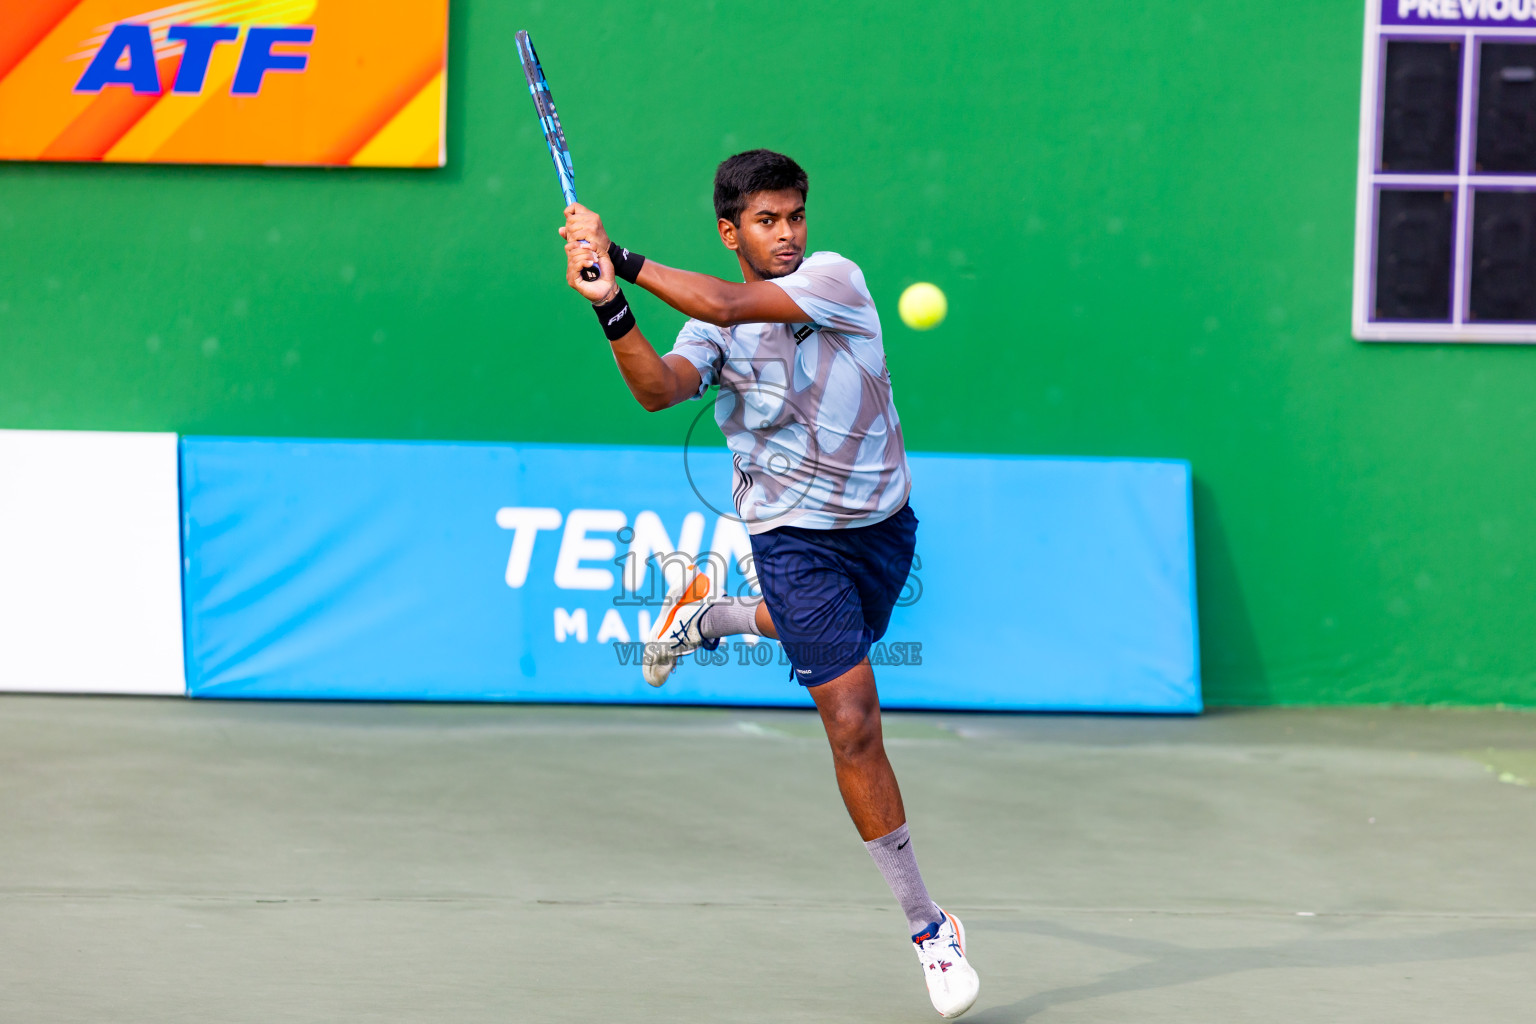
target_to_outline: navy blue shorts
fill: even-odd
[[[792,666],[793,677],[803,685],[813,686],[832,680],[863,661],[872,643],[885,634],[892,611],[905,587],[913,558],[918,519],[907,504],[895,514],[872,526],[824,530],[785,526],[751,537],[755,567],[763,597]]]

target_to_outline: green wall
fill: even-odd
[[[515,58],[513,31],[534,32],[570,133],[582,193],[624,243],[667,262],[726,275],[734,266],[715,241],[708,186],[715,162],[739,149],[766,145],[793,153],[811,172],[811,243],[858,259],[885,314],[888,352],[911,449],[1185,457],[1195,465],[1202,650],[1209,703],[1449,701],[1536,704],[1531,635],[1536,354],[1519,347],[1364,346],[1348,336],[1362,9],[1336,0],[1151,0],[1144,4],[838,2],[834,4],[452,2],[449,168],[437,172],[0,165],[0,426],[276,435],[680,443],[692,409],[647,415],[628,399],[588,309],[563,286],[558,195]],[[950,321],[929,335],[906,331],[893,314],[900,288],[919,278],[938,282],[951,297]],[[666,346],[682,318],[645,297],[636,306],[651,338]]]

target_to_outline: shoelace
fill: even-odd
[[[958,955],[958,945],[954,940],[944,941],[942,933],[920,943],[915,943],[919,957],[925,966],[931,962],[951,958]]]
[[[932,963],[946,973],[955,962],[964,960],[964,955],[959,946],[958,936],[947,921],[935,936],[915,944],[922,967],[926,970]],[[945,929],[951,929],[947,939],[944,933]]]

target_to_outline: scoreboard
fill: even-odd
[[[1536,0],[1367,0],[1358,181],[1353,317],[1354,336],[1362,340],[1501,342],[1536,342]]]

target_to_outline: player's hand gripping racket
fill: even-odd
[[[543,72],[527,31],[517,31],[516,41],[520,57],[542,130],[558,176],[561,189],[567,206],[577,202],[572,160],[546,77]],[[583,280],[595,282],[601,274],[595,255],[593,265],[584,267],[580,273]]]

